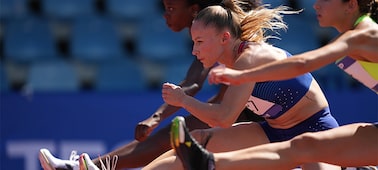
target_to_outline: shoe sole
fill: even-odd
[[[177,117],[173,119],[171,127],[171,144],[173,148],[175,148],[179,147],[180,143],[183,143],[185,138],[185,134],[184,131],[183,126],[185,126],[185,119],[183,117],[177,116]]]
[[[40,163],[43,169],[46,170],[56,170],[49,162],[49,161],[43,151],[40,151],[39,153],[39,157]]]

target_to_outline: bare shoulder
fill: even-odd
[[[287,56],[285,51],[281,49],[265,43],[259,43],[249,42],[247,47],[244,50],[236,62],[236,66],[245,66],[248,68],[254,67],[268,63],[274,61],[283,59]]]
[[[378,25],[377,25],[375,26],[374,26],[366,28],[351,30],[344,33],[341,37],[344,37],[350,41],[354,42],[355,41],[361,42],[368,41],[372,41],[370,40],[377,41],[378,39]]]
[[[378,61],[378,25],[372,27],[361,29],[352,30],[345,33],[341,38],[345,38],[347,43],[350,48],[349,49],[349,53],[353,58],[377,63]]]
[[[378,35],[378,25],[375,25],[375,26],[367,28],[363,30],[361,30],[361,33],[367,35],[365,36],[373,37],[377,37]]]
[[[359,31],[355,32],[355,36],[354,37],[359,40],[365,42],[370,42],[370,41],[376,44],[375,45],[377,45],[378,40],[378,25],[375,25],[377,26],[366,28],[367,29],[357,30]]]

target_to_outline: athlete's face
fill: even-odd
[[[195,13],[196,15],[196,11],[194,7],[196,5],[188,5],[186,0],[163,0],[163,2],[165,9],[164,17],[166,21],[167,26],[174,32],[178,32],[185,28],[190,27],[194,16]]]
[[[212,66],[217,62],[218,62],[223,51],[223,47],[221,45],[221,35],[214,27],[210,26],[204,26],[201,21],[196,21],[192,23],[191,31],[192,39],[194,43],[193,46],[192,54],[196,56],[198,60],[202,62],[203,66],[206,68],[208,68]]]
[[[314,8],[316,12],[318,21],[320,26],[325,27],[333,27],[337,28],[341,26],[339,25],[346,24],[344,23],[345,17],[345,13],[348,3],[341,0],[316,0],[315,5],[314,3]]]

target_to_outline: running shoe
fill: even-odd
[[[56,158],[52,155],[48,149],[42,148],[44,149],[40,149],[39,155],[39,159],[42,167],[44,170],[54,170],[58,169],[69,170],[78,170],[79,166],[78,160],[79,156],[78,156],[76,151],[73,150],[69,159],[70,160],[63,160]]]
[[[170,141],[173,149],[175,149],[177,155],[180,159],[183,165],[185,170],[215,170],[215,164],[213,154],[209,152],[200,145],[190,134],[185,124],[185,119],[181,116],[177,116],[172,120]]]

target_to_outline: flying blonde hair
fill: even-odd
[[[244,41],[261,42],[265,42],[269,38],[278,38],[270,35],[266,35],[266,31],[270,30],[277,33],[276,29],[277,30],[283,29],[286,30],[287,26],[283,19],[283,14],[292,14],[301,12],[299,11],[289,11],[289,7],[284,6],[280,6],[275,8],[270,9],[268,5],[262,5],[253,10],[247,11],[243,11],[241,7],[245,2],[237,0],[223,0],[220,6],[210,6],[202,10],[193,21],[200,21],[207,25],[211,25],[220,30],[227,28],[230,30],[230,34]]]

